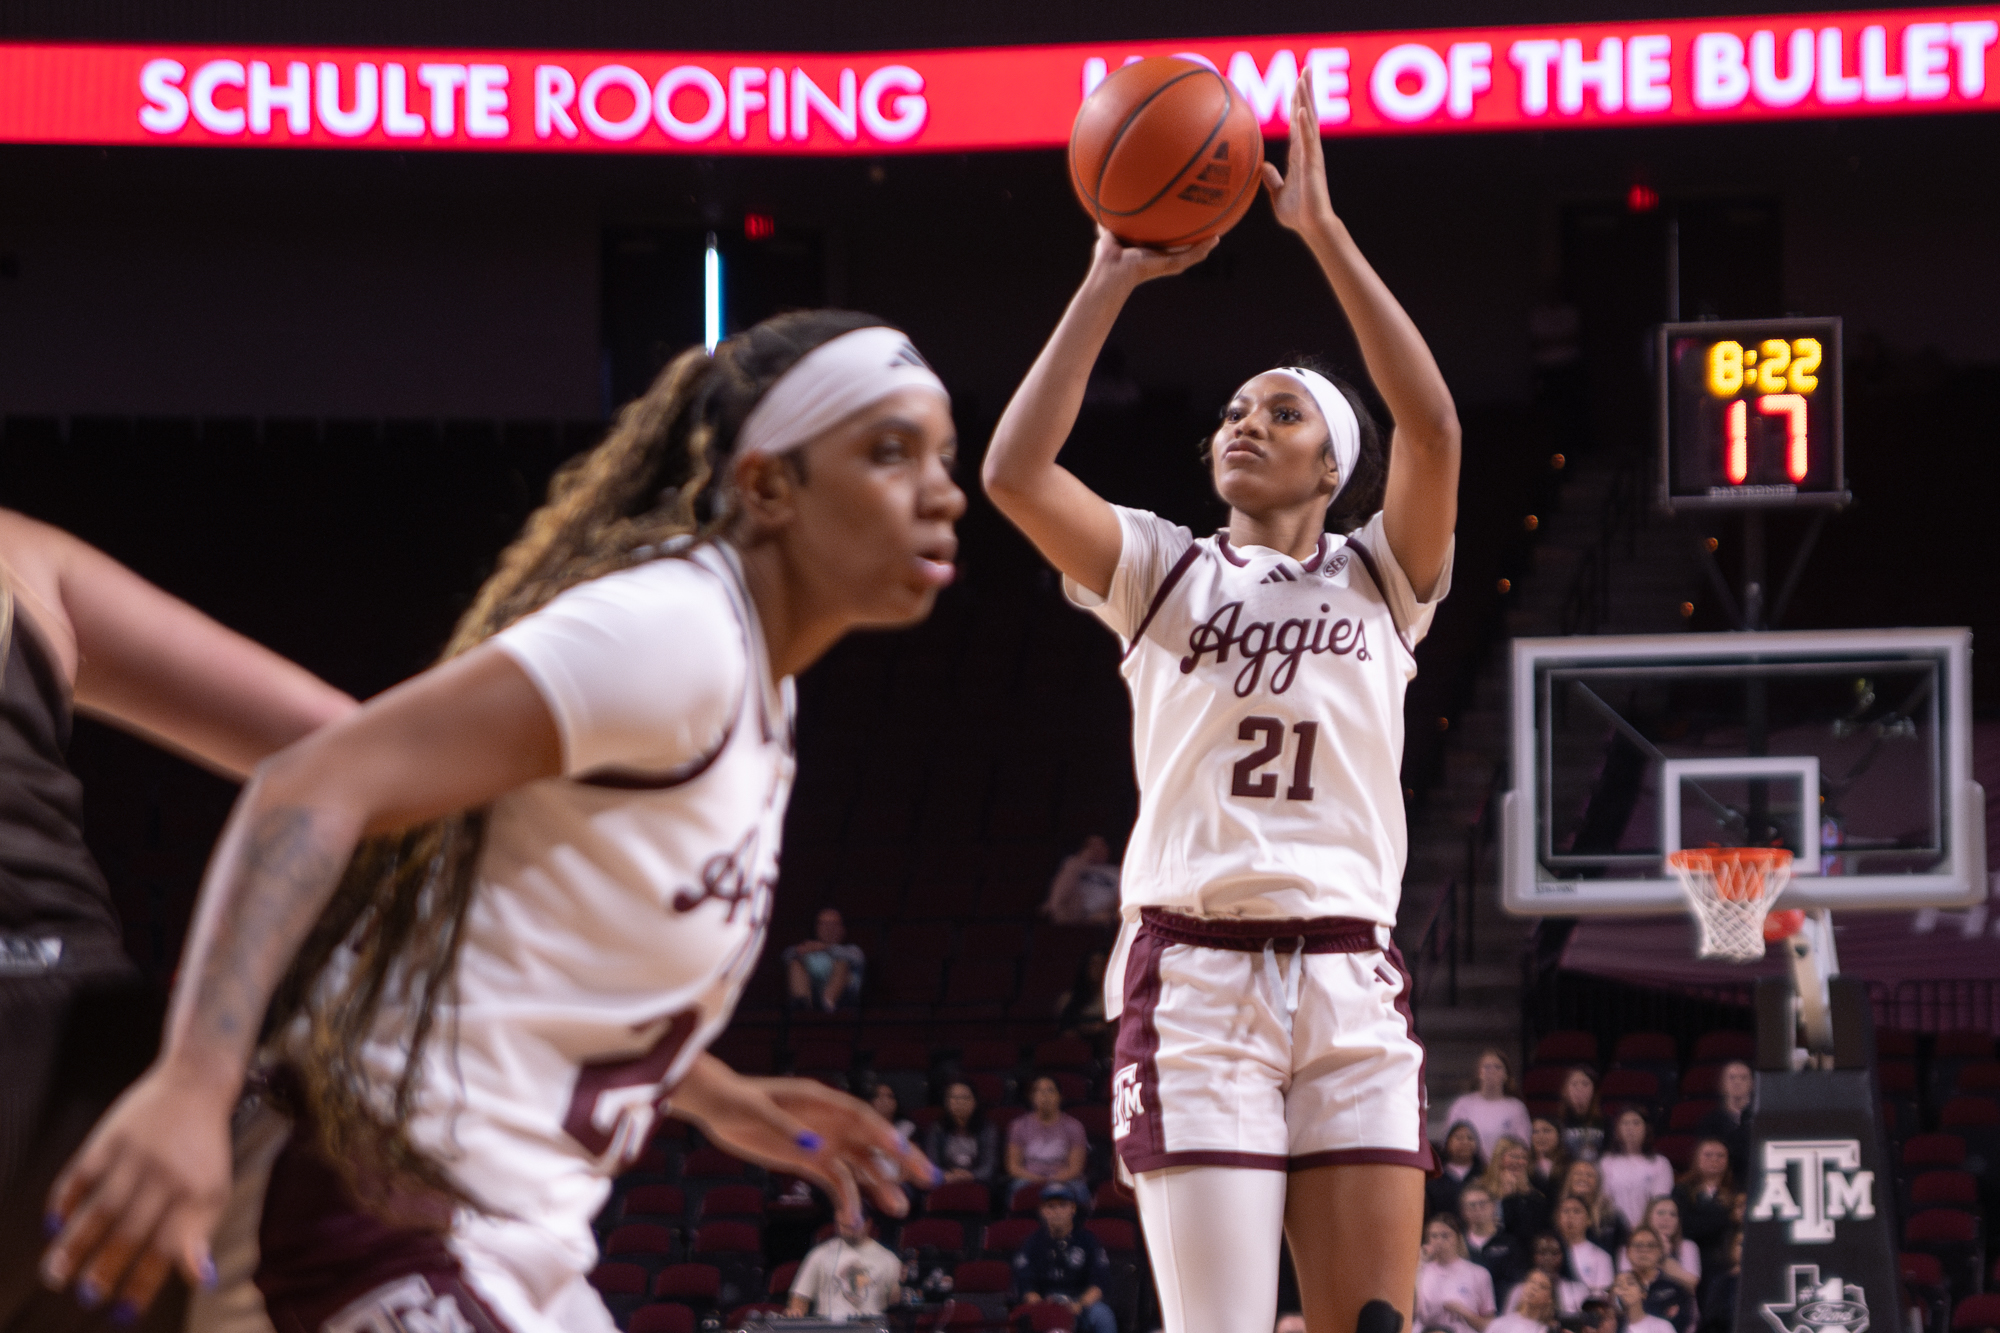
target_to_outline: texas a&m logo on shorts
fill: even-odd
[[[1115,1072],[1111,1088],[1111,1104],[1114,1139],[1122,1139],[1129,1133],[1133,1119],[1144,1114],[1142,1087],[1139,1076],[1139,1064],[1122,1066]]]
[[[487,1321],[471,1319],[452,1293],[436,1294],[422,1275],[413,1275],[378,1287],[325,1322],[321,1333],[482,1333],[492,1327]]]

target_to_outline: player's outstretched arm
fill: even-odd
[[[939,1170],[865,1102],[809,1079],[745,1077],[710,1054],[701,1055],[666,1105],[670,1114],[698,1125],[705,1135],[749,1161],[810,1179],[829,1194],[845,1218],[861,1221],[863,1191],[880,1208],[894,1217],[906,1214],[909,1200],[900,1187],[902,1180],[929,1190],[943,1182]]]
[[[488,803],[508,790],[562,772],[562,748],[555,722],[531,679],[502,649],[488,645],[424,673],[259,765],[236,804],[207,870],[158,1060],[114,1105],[59,1177],[48,1200],[52,1225],[61,1231],[44,1260],[43,1278],[58,1289],[76,1283],[80,1301],[121,1300],[143,1310],[175,1267],[197,1282],[212,1274],[207,1245],[230,1191],[229,1119],[271,995],[336,887],[357,840]]]
[[[995,430],[982,470],[982,481],[991,500],[1058,570],[1100,595],[1107,593],[1123,544],[1118,522],[1109,505],[1055,460],[1080,411],[1088,377],[1130,292],[1149,279],[1180,273],[1208,256],[1216,244],[1215,238],[1173,253],[1126,246],[1100,227],[1089,271],[1052,335],[1008,405]]]
[[[1262,170],[1278,221],[1302,237],[1319,263],[1353,329],[1369,373],[1394,421],[1383,521],[1393,553],[1415,590],[1427,596],[1441,576],[1455,526],[1460,444],[1459,424],[1451,395],[1429,349],[1412,320],[1360,252],[1331,205],[1310,75],[1303,75],[1294,90],[1286,175],[1267,162]]]
[[[76,707],[235,779],[244,778],[258,762],[357,706],[351,698],[295,664],[213,620],[73,535],[17,513],[0,510],[0,556],[15,570],[22,600],[72,675]]]

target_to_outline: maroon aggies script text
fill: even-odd
[[[1193,673],[1207,653],[1214,653],[1216,665],[1227,663],[1232,645],[1245,661],[1233,684],[1236,697],[1246,697],[1258,687],[1267,655],[1275,652],[1283,661],[1271,672],[1270,692],[1283,695],[1294,681],[1301,657],[1308,653],[1353,654],[1358,661],[1370,661],[1363,622],[1343,617],[1330,622],[1324,617],[1312,620],[1253,621],[1238,628],[1244,604],[1239,601],[1222,605],[1207,621],[1195,627],[1189,635],[1189,654],[1179,662],[1182,674]],[[1329,604],[1320,604],[1321,612],[1331,611]]]

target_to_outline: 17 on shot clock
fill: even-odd
[[[1661,450],[1660,499],[1663,509],[1841,507],[1849,502],[1842,450],[1842,368],[1840,320],[1827,318],[1789,318],[1768,320],[1666,324],[1660,328],[1657,359]]]

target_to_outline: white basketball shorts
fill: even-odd
[[[1395,947],[1380,941],[1374,924],[1350,918],[1285,919],[1195,918],[1147,908],[1131,941],[1114,1062],[1112,1133],[1121,1164],[1133,1174],[1174,1166],[1217,1165],[1288,1171],[1338,1164],[1394,1164],[1434,1170],[1426,1130],[1425,1053],[1414,1032],[1409,1003],[1410,978]]]

